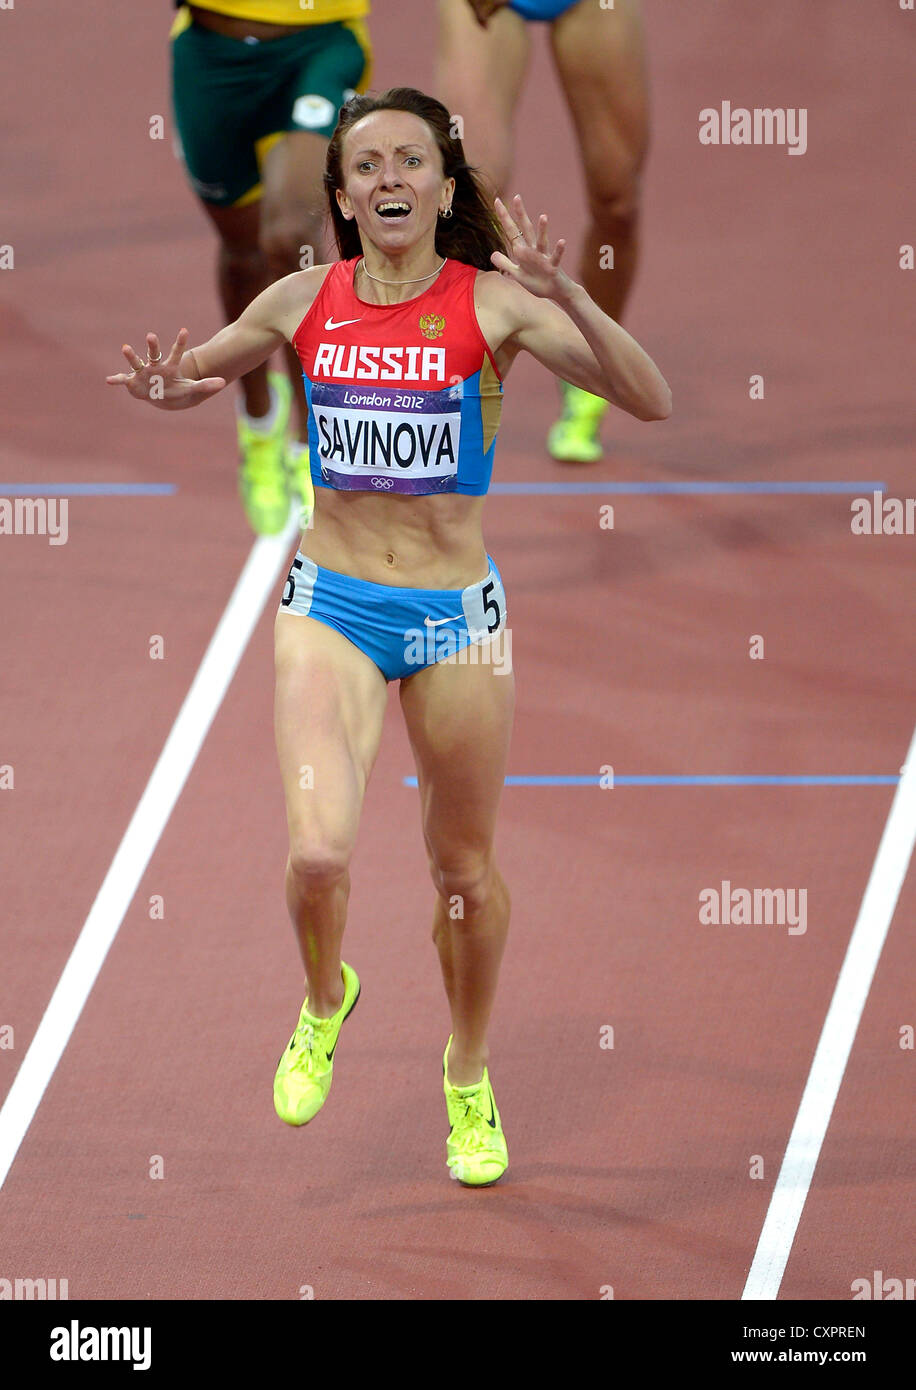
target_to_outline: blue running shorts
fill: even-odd
[[[506,624],[506,598],[499,571],[490,556],[487,577],[461,590],[430,590],[395,587],[367,581],[322,568],[298,550],[288,575],[279,611],[316,619],[339,631],[375,662],[387,681],[407,678],[427,666],[445,660],[503,630]]]
[[[510,0],[509,9],[513,10],[523,18],[530,21],[550,21],[557,18],[572,7],[579,0]]]

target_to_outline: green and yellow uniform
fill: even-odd
[[[196,0],[196,7],[227,16],[261,22],[295,27],[321,24],[363,17],[369,13],[369,0],[310,0],[309,4],[301,0]]]
[[[185,5],[178,10],[171,32],[173,105],[182,155],[190,181],[201,200],[219,206],[242,206],[259,198],[261,191],[260,163],[271,146],[289,132],[304,131],[330,138],[342,105],[352,94],[366,90],[371,76],[371,50],[365,22],[369,0],[240,0],[209,0],[196,8],[257,26],[280,25],[289,27],[272,37],[232,36],[203,26]]]

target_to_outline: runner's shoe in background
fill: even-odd
[[[287,376],[271,371],[268,375],[272,407],[263,422],[251,418],[241,409],[238,413],[238,436],[241,455],[238,478],[239,492],[248,521],[258,535],[275,535],[284,529],[290,513],[290,492],[286,469],[286,434],[293,390]]]
[[[558,379],[563,406],[561,417],[550,429],[547,439],[547,448],[552,457],[558,461],[578,463],[596,462],[603,457],[603,451],[599,436],[600,424],[609,404],[605,399]]]

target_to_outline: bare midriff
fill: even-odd
[[[201,26],[230,37],[242,38],[249,37],[264,40],[281,37],[293,33],[306,26],[266,23],[255,20],[226,15],[194,5],[189,5],[189,9],[194,21]]]
[[[485,497],[450,494],[381,496],[375,493],[341,491],[316,487],[313,525],[301,534],[300,551],[321,567],[368,581],[398,587],[441,590],[462,589],[487,577],[488,561],[480,526]]]

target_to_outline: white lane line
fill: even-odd
[[[293,507],[287,527],[281,534],[256,540],[164,746],[0,1112],[0,1184],[1,1188],[74,1028],[149,861],[185,783],[288,554],[297,531],[298,511]]]
[[[916,734],[915,730],[833,995],[742,1296],[742,1300],[768,1300],[776,1298],[868,994],[907,871],[916,838]]]

